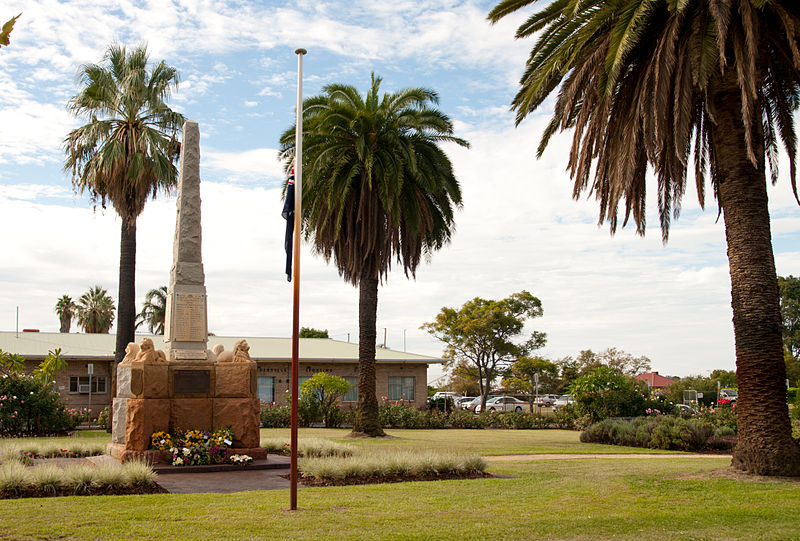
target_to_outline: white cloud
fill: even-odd
[[[203,155],[203,165],[211,169],[225,173],[225,178],[232,180],[240,180],[244,181],[270,179],[274,181],[284,176],[281,164],[278,159],[278,150],[269,148],[260,148],[237,152],[205,151]]]

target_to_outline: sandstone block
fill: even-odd
[[[120,364],[117,368],[117,397],[126,398],[130,396],[131,378],[130,366]]]
[[[113,399],[112,412],[112,443],[125,445],[126,433],[127,398],[120,398],[118,397]]]
[[[252,382],[256,376],[256,368],[255,363],[225,363],[215,365],[216,373],[216,379],[215,383],[216,391],[215,397],[228,397],[249,398],[253,396],[251,392]]]
[[[169,431],[170,423],[170,401],[166,399],[143,399],[129,398],[127,402],[126,427],[126,437],[125,446],[126,450],[143,451],[149,449],[152,433],[158,431]]]
[[[213,424],[215,428],[220,428],[230,426],[234,433],[234,447],[251,448],[259,447],[260,443],[259,420],[259,402],[257,398],[215,398],[213,402]]]
[[[200,398],[173,398],[171,401],[171,407],[170,426],[176,430],[182,430],[197,429],[205,431],[212,431],[212,399]]]
[[[146,364],[142,366],[143,383],[142,392],[142,398],[168,398],[168,364]]]

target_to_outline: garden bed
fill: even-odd
[[[156,483],[152,485],[139,487],[92,487],[80,492],[76,492],[72,489],[68,488],[63,488],[52,490],[47,490],[35,487],[30,487],[14,491],[0,491],[0,499],[40,498],[49,497],[80,496],[123,495],[134,495],[168,493],[168,491]]]
[[[484,472],[456,473],[447,473],[426,472],[420,473],[379,475],[368,477],[361,477],[353,476],[337,479],[320,479],[312,477],[301,477],[300,482],[306,486],[342,486],[408,482],[419,481],[436,481],[466,479],[474,479],[494,477],[494,475]],[[284,476],[284,478],[289,478],[289,476]]]

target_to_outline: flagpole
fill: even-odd
[[[303,55],[307,53],[305,49],[299,48],[294,51],[298,56],[297,97],[296,114],[295,151],[295,196],[293,252],[293,316],[292,339],[291,394],[291,432],[290,455],[290,510],[297,510],[297,496],[298,474],[297,468],[298,456],[298,406],[299,384],[299,312],[300,290],[300,246],[301,224],[302,194],[302,111]]]

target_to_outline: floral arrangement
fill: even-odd
[[[248,455],[233,455],[229,457],[230,463],[238,465],[248,465],[253,462],[253,458]]]
[[[194,429],[181,433],[170,434],[165,432],[154,432],[151,438],[151,448],[158,450],[167,451],[171,454],[170,461],[173,466],[185,466],[230,463],[244,465],[252,463],[252,458],[245,455],[233,455],[230,448],[233,443],[234,433],[230,427],[223,427],[211,433]],[[238,457],[234,462],[233,457]],[[249,461],[242,459],[246,457]]]
[[[152,434],[151,441],[151,447],[154,449],[165,451],[173,447],[173,443],[171,435],[163,431],[159,431]]]

